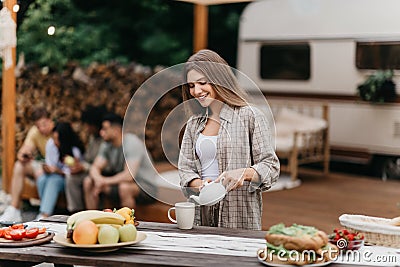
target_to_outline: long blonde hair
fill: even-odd
[[[187,81],[187,73],[191,70],[195,70],[204,75],[208,82],[213,88],[223,102],[232,107],[240,107],[248,105],[246,92],[240,87],[236,78],[231,68],[225,60],[215,52],[207,49],[203,49],[192,55],[185,64],[184,69],[184,81]],[[203,110],[196,101],[187,101],[193,98],[190,92],[188,84],[184,83],[182,86],[182,94],[186,112],[199,113],[195,111]],[[193,102],[196,102],[196,107],[193,106]]]

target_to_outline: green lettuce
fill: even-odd
[[[274,234],[280,234],[290,236],[296,236],[311,235],[311,236],[315,235],[318,230],[314,227],[310,226],[306,226],[295,224],[291,226],[287,227],[282,223],[271,226],[267,233]]]

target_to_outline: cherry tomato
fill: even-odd
[[[44,227],[42,228],[40,228],[38,232],[40,233],[38,234],[42,234],[46,232],[46,228]]]
[[[5,233],[10,231],[10,228],[8,227],[4,227],[0,228],[0,238],[4,237]]]
[[[4,232],[3,235],[5,238],[5,235],[9,235],[9,234],[12,229],[11,227],[4,227],[2,228]]]
[[[24,229],[14,229],[10,231],[10,236],[13,238],[11,239],[18,241],[16,240],[20,240],[25,237],[26,237],[26,230]]]
[[[9,232],[4,232],[4,238],[9,240],[13,240],[13,239],[10,234]]]
[[[4,235],[5,229],[4,228],[0,228],[0,237],[1,239]]]
[[[340,235],[338,234],[336,234],[334,240],[334,241],[338,241],[340,239]]]
[[[345,228],[335,228],[333,232],[333,234],[329,235],[329,238],[334,240],[335,241],[340,240],[338,239],[343,238],[347,240],[347,241],[360,240],[364,239],[364,238],[363,234],[356,231],[352,231]]]
[[[39,233],[39,229],[36,227],[28,229],[26,231],[26,237],[32,239],[37,237]]]
[[[10,227],[13,229],[24,229],[25,228],[23,224],[22,223],[20,224],[15,224]]]
[[[348,235],[347,238],[349,241],[353,241],[355,239],[355,235],[351,233],[351,234]]]

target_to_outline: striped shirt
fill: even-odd
[[[262,206],[262,197],[261,192],[268,190],[278,179],[280,167],[279,161],[274,151],[272,127],[262,112],[256,108],[248,106],[233,108],[225,104],[220,111],[220,128],[218,133],[217,152],[218,165],[220,174],[225,171],[251,167],[258,173],[261,181],[257,184],[245,181],[243,186],[228,193],[223,200],[211,207],[204,207],[196,209],[195,224],[200,225],[261,230]],[[208,116],[192,116],[187,123],[181,146],[178,165],[181,187],[186,196],[193,191],[186,186],[194,179],[201,178],[201,165],[195,151],[195,144],[207,121]]]

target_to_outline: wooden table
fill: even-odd
[[[79,265],[98,266],[116,266],[120,267],[127,266],[247,266],[254,266],[259,267],[264,265],[259,262],[256,256],[252,257],[217,255],[213,255],[172,251],[162,251],[142,249],[122,248],[116,251],[105,253],[94,253],[84,252],[76,249],[64,247],[53,242],[42,245],[20,248],[0,248],[0,266],[29,266],[44,262],[53,263],[57,266]],[[193,234],[211,234],[240,237],[253,238],[263,238],[266,233],[262,231],[255,231],[232,229],[205,227],[195,227],[190,230],[180,230],[173,224],[145,222],[141,222],[137,230],[151,232],[151,231],[174,232]],[[53,222],[59,220],[64,222],[66,218],[61,216],[54,216]],[[356,265],[346,265],[332,263],[331,267],[343,266],[347,267]]]

